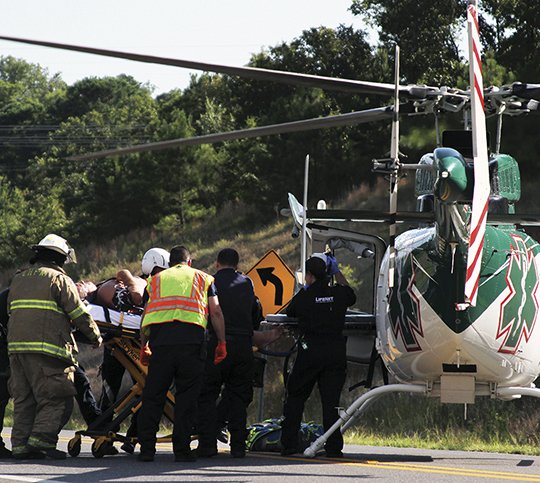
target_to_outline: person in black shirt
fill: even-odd
[[[339,398],[346,378],[346,339],[342,334],[344,327],[347,308],[355,303],[356,297],[343,275],[339,270],[333,257],[327,257],[332,261],[327,274],[327,264],[320,257],[314,256],[306,260],[305,269],[306,286],[295,295],[286,310],[287,316],[298,317],[301,336],[296,360],[287,380],[281,441],[282,445],[282,455],[290,455],[298,452],[298,435],[305,403],[317,382],[322,404],[324,430],[329,429],[338,418]],[[326,454],[330,457],[342,457],[343,439],[341,433],[337,431],[329,437],[325,445]],[[328,275],[334,275],[337,284],[330,287]]]
[[[199,415],[197,425],[199,444],[197,450],[198,457],[210,457],[217,454],[217,440],[216,436],[218,429],[216,403],[223,386],[223,397],[227,397],[228,419],[228,427],[231,437],[230,444],[232,457],[240,458],[245,456],[245,443],[247,435],[246,424],[246,410],[253,397],[253,361],[252,338],[254,329],[257,330],[261,319],[259,306],[256,300],[252,282],[249,278],[237,271],[239,260],[238,252],[230,247],[219,251],[216,264],[218,270],[214,277],[219,301],[224,316],[227,347],[227,358],[218,365],[214,364],[212,354],[217,341],[214,331],[209,326],[209,351],[205,366],[203,387],[199,399]]]

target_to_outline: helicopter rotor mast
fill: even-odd
[[[396,251],[395,248],[395,241],[397,230],[396,224],[397,202],[400,163],[399,158],[399,77],[399,70],[400,50],[398,44],[395,47],[395,79],[394,106],[392,124],[392,133],[390,155],[392,169],[390,175],[390,189],[389,210],[390,214],[389,237],[389,260],[388,283],[390,288],[394,287],[395,264]]]

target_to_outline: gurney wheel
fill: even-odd
[[[81,436],[79,435],[75,435],[68,443],[68,454],[73,457],[77,457],[80,453],[81,449]]]
[[[97,437],[99,438],[95,439],[91,447],[91,451],[93,456],[96,458],[101,458],[106,455],[105,454],[107,446],[108,441],[106,437]]]

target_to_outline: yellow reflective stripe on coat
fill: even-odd
[[[67,314],[71,320],[73,320],[79,317],[85,313],[87,313],[87,311],[85,307],[81,305],[82,306],[79,306],[72,311]]]
[[[63,347],[56,346],[52,344],[44,342],[8,342],[8,353],[12,353],[23,352],[21,353],[37,352],[56,357],[73,361],[74,359],[70,351]]]
[[[60,313],[64,314],[65,312],[58,306],[56,302],[47,300],[25,299],[20,299],[16,300],[13,300],[10,305],[10,310],[23,309],[32,309],[51,310]]]

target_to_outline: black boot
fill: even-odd
[[[11,459],[12,457],[12,452],[4,446],[0,446],[0,459]]]

